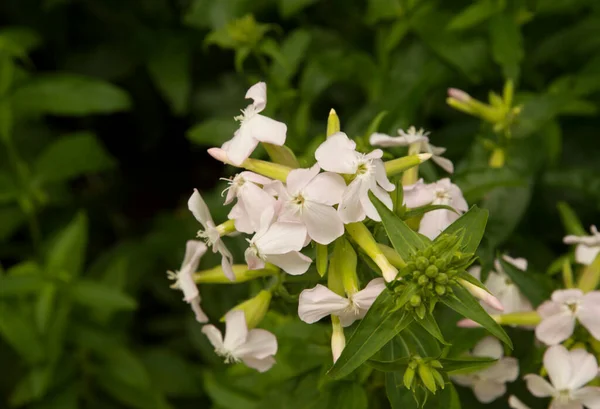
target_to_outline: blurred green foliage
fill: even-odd
[[[333,106],[342,119],[342,129],[365,145],[370,130],[389,132],[414,124],[432,131],[432,143],[445,147],[458,166],[454,177],[468,200],[491,211],[480,260],[488,267],[498,250],[525,257],[541,275],[560,253],[563,233],[556,203],[568,201],[587,227],[600,213],[600,118],[600,3],[593,0],[486,0],[445,2],[437,0],[151,0],[3,0],[0,6],[0,362],[0,407],[62,408],[280,408],[386,408],[385,386],[394,379],[373,377],[367,367],[339,384],[322,376],[330,361],[328,325],[309,325],[271,311],[264,326],[278,335],[280,348],[274,370],[261,375],[240,366],[224,370],[178,292],[169,290],[165,270],[178,266],[185,240],[194,236],[196,224],[183,205],[194,187],[202,188],[217,221],[223,221],[228,210],[219,206],[224,170],[204,153],[206,147],[217,146],[230,138],[247,87],[260,79],[268,82],[268,115],[288,123],[288,144],[306,165],[324,136],[327,114]],[[445,105],[446,88],[457,87],[484,101],[490,91],[500,92],[508,79],[515,81],[515,104],[523,106],[510,140],[498,138],[492,127]],[[233,287],[202,287],[203,306],[213,320],[260,288],[252,283]],[[532,368],[541,358],[516,344],[515,355],[521,357],[521,374]],[[488,167],[489,155],[499,146],[505,153],[505,165],[498,169]],[[449,341],[466,336],[454,328],[455,317],[448,317],[442,329]],[[452,388],[432,405],[460,407]],[[274,310],[295,315],[296,304],[277,299]],[[460,390],[463,407],[480,408],[469,390]],[[426,179],[435,180],[438,171],[427,162],[421,169]],[[394,408],[409,408],[414,402],[391,396]],[[399,349],[390,344],[386,354],[397,358]],[[213,266],[216,260],[206,256],[203,267]],[[498,401],[488,407],[506,408],[506,401]],[[523,392],[519,382],[509,390]]]

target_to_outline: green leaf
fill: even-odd
[[[34,167],[35,179],[38,183],[55,182],[62,181],[89,173],[98,172],[106,170],[114,167],[116,163],[107,151],[93,134],[86,132],[81,132],[64,136],[54,142],[42,152],[35,162]]]
[[[143,356],[143,362],[148,371],[154,387],[158,389],[167,396],[171,397],[194,397],[200,395],[202,392],[198,385],[201,381],[198,373],[186,357],[176,354],[173,350],[166,348],[158,348],[147,351]]]
[[[501,168],[478,167],[456,175],[456,183],[460,188],[467,202],[477,202],[488,195],[492,191],[500,187],[516,187],[526,185],[527,181],[523,176],[523,172],[505,166]]]
[[[441,297],[441,302],[460,314],[480,324],[492,334],[503,342],[512,349],[512,342],[506,333],[499,324],[495,322],[480,305],[478,300],[462,287],[457,285],[458,286],[453,286],[454,294],[451,296]]]
[[[185,39],[180,36],[168,33],[161,33],[155,39],[148,62],[148,70],[152,79],[163,96],[168,102],[173,113],[179,115],[186,113],[191,90],[191,48]]]
[[[282,43],[280,49],[281,54],[285,62],[285,64],[276,61],[272,64],[270,77],[277,79],[284,83],[290,79],[296,74],[301,63],[306,58],[309,45],[312,37],[311,32],[305,29],[297,29],[288,34],[284,41]]]
[[[93,114],[103,114],[128,110],[131,105],[129,97],[125,92],[116,86],[99,79],[72,74],[58,73],[38,75],[17,89],[13,95],[13,102],[17,111],[35,114],[46,114],[70,116],[81,116]]]
[[[517,24],[514,17],[504,14],[498,14],[491,19],[490,26],[491,47],[493,59],[502,67],[505,79],[511,79],[515,80],[519,77],[520,64],[524,56],[523,40],[520,28]]]
[[[0,30],[0,50],[6,52],[10,55],[21,58],[26,57],[28,53],[37,47],[41,44],[41,37],[34,31],[29,28],[14,26],[12,27],[5,27]]]
[[[477,249],[485,231],[488,215],[488,211],[484,209],[481,209],[476,206],[472,206],[470,210],[464,214],[453,223],[445,229],[442,233],[452,235],[464,229],[465,233],[461,243],[461,250],[465,253],[474,253]],[[437,237],[443,237],[441,235]]]
[[[132,297],[112,287],[90,280],[84,279],[80,279],[70,287],[70,293],[74,301],[82,305],[99,310],[132,310],[137,307],[137,303]]]
[[[403,387],[398,386],[403,384],[404,371],[397,371],[395,372],[386,372],[385,377],[386,393],[392,409],[408,409],[410,404],[414,404],[414,400],[410,391]],[[404,357],[408,357],[410,353],[408,346],[398,337],[389,342],[381,351],[381,357],[387,362],[394,361]]]
[[[430,334],[434,337],[441,343],[445,345],[451,345],[446,342],[442,333],[433,315],[427,313],[422,320],[416,316],[415,321]]]
[[[124,382],[119,379],[108,376],[101,376],[95,377],[99,385],[112,397],[118,401],[130,407],[141,409],[174,409],[168,403],[162,394],[156,390],[151,388],[142,388],[136,387]]]
[[[104,353],[105,362],[104,360],[102,371],[103,375],[140,389],[148,389],[151,385],[151,381],[146,369],[138,357],[131,351],[126,348],[119,347],[117,348],[108,348]]]
[[[390,19],[395,19],[401,17],[403,9],[400,0],[368,0],[367,4],[368,4],[366,15],[366,20],[368,24],[373,24],[381,20]]]
[[[452,19],[448,25],[448,30],[465,30],[481,23],[488,19],[495,14],[500,11],[500,2],[492,0],[479,0],[474,2],[463,10]]]
[[[506,187],[495,189],[488,194],[485,199],[481,202],[481,206],[489,211],[490,216],[486,228],[486,234],[485,238],[490,247],[496,247],[500,245],[509,238],[521,221],[527,209],[531,199],[533,184],[533,178],[530,178],[525,186],[517,187]],[[510,201],[511,205],[506,207],[507,201]]]
[[[347,343],[341,355],[334,365],[328,373],[332,378],[337,379],[341,378],[349,374],[377,352],[398,333],[408,326],[413,319],[412,315],[406,313],[401,309],[391,312],[390,311],[395,305],[392,295],[389,291],[384,291],[379,296],[359,324]]]
[[[382,111],[371,121],[364,135],[365,140],[366,139],[370,137],[370,135],[378,131],[380,125],[383,120],[387,115],[389,111]]]
[[[0,204],[7,203],[15,201],[18,197],[19,191],[11,175],[7,172],[0,171]]]
[[[210,397],[214,404],[224,408],[255,409],[256,407],[256,400],[251,394],[235,389],[235,385],[233,385],[217,373],[211,370],[207,370],[203,372],[204,388],[206,392]]]
[[[361,409],[368,409],[368,396],[363,386],[355,382],[340,382],[334,384],[330,392],[328,408]]]
[[[88,223],[86,215],[82,213],[78,213],[68,226],[61,231],[54,239],[46,254],[46,270],[52,275],[58,276],[65,275],[72,277],[79,275],[83,267],[88,236]]]
[[[51,382],[52,368],[48,366],[33,368],[15,387],[10,397],[10,402],[12,406],[21,406],[41,399],[46,393]]]
[[[395,249],[405,261],[410,259],[416,251],[425,249],[430,243],[427,238],[415,232],[402,220],[390,210],[378,199],[370,192],[370,198],[380,216],[389,239]]]
[[[312,4],[316,3],[317,0],[279,0],[279,9],[281,16],[285,19],[293,16]]]
[[[532,303],[535,308],[543,302],[549,299],[553,291],[552,281],[545,275],[528,270],[529,271],[523,271],[501,258],[499,260],[502,269],[506,274],[515,284],[526,298]]]
[[[189,140],[196,144],[210,146],[220,146],[226,141],[232,138],[234,133],[238,127],[238,124],[231,118],[212,118],[195,125],[187,131],[186,135]]]
[[[37,332],[33,321],[27,317],[20,311],[14,308],[10,308],[10,313],[4,313],[0,314],[0,334],[11,347],[29,364],[34,365],[44,360],[45,356],[44,345]],[[0,311],[9,311],[8,305],[0,303]]]
[[[588,233],[583,226],[579,218],[575,212],[568,203],[560,201],[557,205],[558,210],[560,214],[561,220],[565,230],[568,234],[580,236],[584,236],[588,235]]]
[[[405,212],[403,216],[403,221],[413,217],[418,217],[428,212],[442,209],[451,211],[458,214],[458,213],[453,207],[446,205],[428,205],[426,206],[418,207]]]
[[[484,369],[494,364],[498,360],[492,358],[482,357],[467,357],[463,358],[442,358],[438,360],[442,364],[444,372],[453,373],[463,373],[476,371]]]
[[[36,275],[0,275],[0,298],[17,297],[34,293],[36,293],[44,287],[45,281],[43,277]]]
[[[284,145],[283,146],[279,146],[267,143],[262,143],[272,162],[284,165],[293,168],[298,168],[299,164],[293,151],[288,147]]]
[[[408,355],[407,357],[400,358],[392,361],[388,361],[368,360],[367,365],[379,371],[386,372],[404,372],[408,366],[411,359]]]

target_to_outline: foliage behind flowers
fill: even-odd
[[[597,406],[598,309],[599,241],[596,228],[600,199],[598,124],[598,7],[589,1],[439,3],[434,1],[208,1],[132,3],[10,0],[0,4],[0,295],[0,361],[6,370],[0,378],[1,404],[16,407],[182,408],[329,407],[532,407]],[[268,86],[268,96],[255,88],[249,96],[255,102],[240,115],[246,89],[263,80]],[[204,151],[213,146],[213,156],[246,168],[222,167]],[[488,301],[481,308],[470,293]]]

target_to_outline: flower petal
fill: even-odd
[[[263,359],[276,354],[278,346],[276,336],[268,331],[261,329],[252,329],[247,334],[246,341],[234,351],[233,350],[235,356],[241,358],[246,358]]]
[[[381,187],[387,191],[395,191],[395,185],[390,182],[387,176],[384,165],[382,160],[377,159],[372,161],[372,165],[374,166],[375,176],[376,181]]]
[[[198,296],[190,302],[190,305],[195,315],[195,318],[197,322],[201,323],[205,323],[209,321],[208,317],[206,315],[203,311],[200,306],[200,296]]]
[[[329,244],[344,233],[344,226],[338,215],[338,212],[333,207],[310,201],[305,201],[304,208],[301,217],[306,227],[309,236],[316,242],[322,244]]]
[[[409,208],[415,208],[424,206],[432,203],[435,199],[433,187],[429,185],[424,184],[422,178],[415,183],[411,185],[404,187],[404,204]]]
[[[210,342],[216,350],[223,349],[224,345],[223,338],[221,332],[213,325],[204,325],[202,328],[202,332],[206,335]]]
[[[306,199],[329,205],[334,205],[339,203],[346,188],[346,184],[341,176],[335,173],[329,172],[325,172],[317,175],[306,187],[303,192]]]
[[[363,208],[366,214],[366,216],[375,221],[381,221],[381,218],[379,214],[371,201],[367,190],[360,197],[360,201]],[[389,193],[377,185],[372,182],[369,190],[387,207],[391,210],[393,206],[393,203]]]
[[[473,391],[476,397],[480,402],[485,403],[489,403],[493,401],[503,395],[506,391],[506,387],[504,383],[491,381],[487,380],[480,380],[475,382],[473,386]]]
[[[524,380],[526,381],[527,387],[532,394],[537,397],[546,397],[553,396],[557,391],[553,386],[549,384],[546,380],[538,375],[534,374],[529,374],[524,376]]]
[[[517,379],[519,372],[519,364],[517,359],[513,357],[504,357],[499,359],[497,363],[479,372],[478,374],[480,378],[502,383],[515,381]]]
[[[576,247],[575,254],[575,259],[579,264],[588,265],[592,264],[596,257],[600,252],[600,246],[589,247],[584,244],[580,244]]]
[[[221,264],[224,275],[231,281],[235,281],[235,275],[232,268],[233,262],[233,257],[232,255],[223,242],[220,239],[216,244],[216,249],[221,255]]]
[[[448,173],[453,173],[454,169],[454,167],[453,163],[449,159],[439,156],[436,154],[430,159]]]
[[[572,335],[575,325],[575,318],[572,314],[565,312],[548,317],[543,319],[538,325],[535,330],[536,337],[541,341],[549,345],[555,345],[561,343]]]
[[[363,185],[359,179],[356,179],[349,184],[344,193],[338,207],[338,211],[340,218],[345,224],[364,220],[366,214],[361,203],[361,195],[364,195],[367,190]]]
[[[193,193],[188,201],[188,208],[192,213],[198,222],[205,228],[206,228],[208,221],[213,222],[209,209],[205,202],[196,188]]]
[[[248,129],[248,131],[252,138],[258,141],[273,144],[281,147],[285,142],[286,139],[287,127],[284,123],[259,114],[257,114],[244,122],[242,126]]]
[[[422,218],[420,223],[419,232],[432,240],[436,238],[436,237],[459,217],[457,214],[449,210],[439,209],[425,213]]]
[[[320,168],[317,163],[310,168],[293,169],[289,173],[286,180],[287,188],[288,191],[291,196],[295,196],[309,184],[320,172]]]
[[[579,302],[583,297],[583,292],[579,289],[567,289],[563,290],[558,290],[554,291],[551,297],[552,301],[559,303],[566,304],[570,304]]]
[[[555,389],[559,390],[563,390],[569,387],[570,380],[574,374],[573,371],[578,369],[571,367],[571,358],[568,350],[561,345],[554,345],[547,349],[543,358],[544,367],[546,368],[549,377]]]
[[[600,409],[600,387],[594,386],[588,386],[572,392],[572,397],[582,403],[586,408],[593,409]]]
[[[299,275],[303,274],[307,271],[311,264],[312,260],[298,251],[293,251],[284,254],[272,255],[268,255],[266,258],[267,261],[279,267],[287,273],[291,275]]]
[[[383,278],[375,278],[369,282],[365,288],[352,295],[352,302],[359,307],[360,311],[364,311],[363,317],[381,293],[386,287],[385,282]]]
[[[267,371],[276,363],[275,359],[271,356],[262,359],[258,359],[247,357],[242,358],[242,361],[245,365],[262,373]]]
[[[301,320],[309,324],[314,323],[327,316],[332,314],[337,315],[346,309],[350,305],[350,301],[346,298],[342,297],[323,285],[317,284],[314,288],[302,291],[299,297],[298,315]]]
[[[552,301],[546,301],[539,305],[537,309],[538,314],[542,317],[542,319],[546,318],[566,312],[568,307],[564,306],[563,304]]]
[[[278,222],[274,222],[269,228],[262,237],[258,238],[255,242],[260,254],[265,255],[274,255],[287,253],[291,251],[298,251],[302,249],[306,235],[306,227],[300,223]]]
[[[196,271],[201,258],[207,250],[207,246],[201,241],[195,240],[188,240],[186,243],[186,249],[183,262],[180,271],[189,271],[189,275]]]
[[[369,139],[369,143],[374,146],[389,147],[406,146],[410,144],[404,136],[392,137],[388,135],[381,133],[373,133]]]
[[[590,333],[595,339],[600,340],[600,291],[593,291],[585,294],[576,312],[576,316],[581,323]]]
[[[245,260],[248,266],[249,271],[250,270],[255,270],[260,269],[265,267],[265,264],[263,260],[258,257],[257,256],[249,247],[245,252]]]
[[[315,158],[322,169],[333,172],[347,174],[354,174],[357,169],[357,160],[356,144],[348,138],[346,134],[341,131],[330,136],[319,146],[315,152]]]
[[[472,354],[477,357],[488,357],[496,359],[500,359],[503,355],[503,348],[499,340],[493,337],[489,336],[482,339],[473,349]]]
[[[451,380],[461,386],[468,387],[472,387],[474,384],[476,380],[475,376],[467,374],[461,375],[451,375]]]
[[[250,217],[247,210],[246,210],[243,202],[238,201],[231,209],[227,216],[229,220],[234,220],[234,225],[236,230],[243,233],[250,234],[254,233],[256,231],[256,227],[254,224],[255,220]]]
[[[510,408],[515,409],[530,409],[530,408],[519,400],[516,396],[512,395],[509,398],[508,403]]]
[[[251,128],[249,128],[249,121],[247,121],[240,126],[240,128],[234,133],[234,137],[225,144],[222,147],[226,153],[228,159],[234,166],[240,166],[252,153],[258,144],[258,140],[253,137],[252,134]]]
[[[567,387],[571,390],[575,390],[580,388],[595,378],[598,374],[598,364],[596,358],[585,350],[583,349],[576,349],[569,351],[572,373]]]
[[[248,335],[248,330],[244,311],[238,310],[233,310],[228,312],[225,316],[226,328],[224,342],[224,348],[230,352],[234,352],[245,343]]]
[[[265,108],[267,100],[267,90],[265,82],[258,82],[249,88],[245,96],[246,99],[253,99],[253,105],[255,109],[255,112],[261,112]]]

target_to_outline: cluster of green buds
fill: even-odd
[[[424,388],[435,394],[438,388],[444,389],[445,383],[443,376],[438,370],[443,368],[441,363],[437,360],[432,358],[423,358],[418,355],[413,355],[410,360],[407,368],[404,373],[403,380],[404,385],[406,388],[415,392],[420,388]]]

